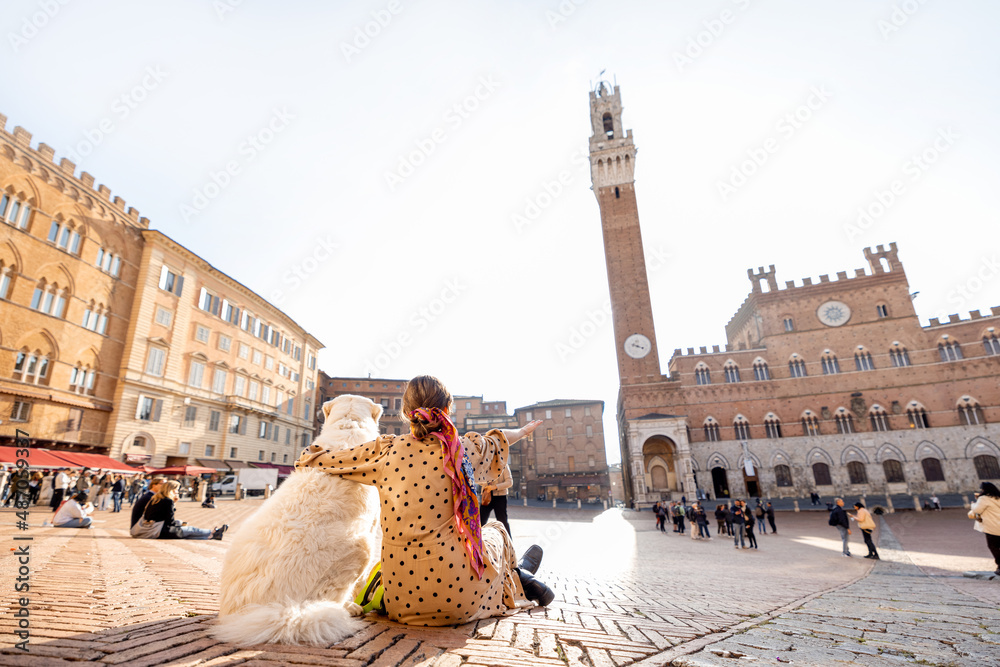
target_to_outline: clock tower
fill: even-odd
[[[622,130],[620,90],[602,81],[590,94],[590,109],[593,132],[590,142],[592,184],[600,209],[620,378],[621,385],[643,384],[662,380],[658,358],[644,254],[641,237],[633,176],[636,151],[630,130]]]

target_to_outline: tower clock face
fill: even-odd
[[[829,301],[822,304],[817,311],[817,316],[821,323],[827,326],[834,327],[840,326],[846,323],[850,319],[851,313],[849,306],[842,302],[836,301]]]
[[[652,347],[649,338],[642,334],[635,333],[629,336],[625,341],[623,347],[626,354],[632,358],[636,359],[640,359],[648,355]]]

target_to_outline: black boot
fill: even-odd
[[[519,570],[530,572],[532,574],[537,573],[543,555],[543,551],[541,547],[537,545],[531,545],[523,555],[518,565]]]
[[[528,572],[515,567],[515,572],[518,574],[525,596],[529,599],[536,602],[540,606],[546,606],[553,601],[555,594],[548,586],[534,577]]]

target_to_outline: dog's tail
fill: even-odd
[[[293,644],[308,644],[323,646],[334,644],[357,632],[363,627],[363,623],[352,616],[342,603],[323,601],[314,601],[298,604],[287,604],[273,603],[265,605],[250,605],[233,614],[221,617],[212,632],[219,640],[243,646],[268,643]]]

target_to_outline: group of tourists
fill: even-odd
[[[755,527],[764,535],[767,531],[765,520],[770,524],[773,533],[777,533],[773,506],[770,502],[764,503],[758,498],[754,510],[743,500],[734,500],[729,504],[718,504],[713,512],[717,525],[717,535],[732,536],[737,549],[758,548],[754,532]],[[673,533],[683,534],[688,533],[693,540],[711,540],[709,514],[699,501],[687,505],[686,498],[680,500],[664,503],[656,502],[653,507],[657,529],[666,534],[666,523],[669,517],[673,524]],[[688,530],[684,529],[687,521]]]

